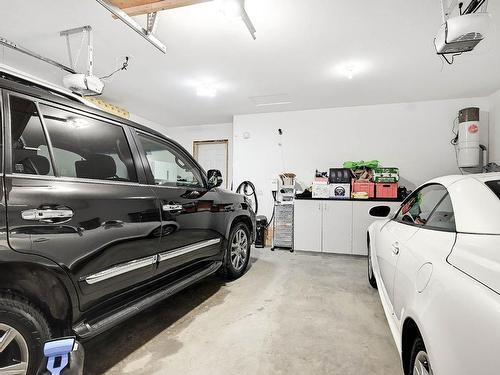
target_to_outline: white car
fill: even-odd
[[[420,187],[403,202],[397,213],[390,215],[388,206],[377,206],[370,211],[371,215],[388,218],[374,222],[368,229],[368,275],[370,284],[378,290],[393,335],[402,360],[405,375],[500,375],[500,173],[477,175],[451,176],[436,179]]]

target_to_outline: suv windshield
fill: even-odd
[[[493,180],[495,181],[490,181],[486,182],[486,184],[497,196],[500,200],[500,180]]]

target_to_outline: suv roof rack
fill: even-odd
[[[71,100],[76,101],[87,106],[94,108],[98,108],[96,105],[82,97],[62,87],[36,77],[28,73],[19,70],[7,65],[0,63],[0,76],[4,78],[16,81],[20,83],[32,86],[46,90],[64,97]]]

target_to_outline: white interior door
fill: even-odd
[[[221,171],[223,178],[223,185],[226,189],[228,186],[228,143],[226,139],[221,141],[194,141],[194,157],[203,168],[207,171],[210,169],[216,169]]]

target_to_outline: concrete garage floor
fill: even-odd
[[[241,279],[226,284],[215,276],[186,290],[116,328],[86,343],[86,374],[215,374],[220,375],[231,374],[327,374],[331,375],[402,374],[399,359],[376,291],[370,288],[366,279],[366,258],[335,255],[319,255],[307,253],[272,252],[268,249],[253,249],[251,267]]]

